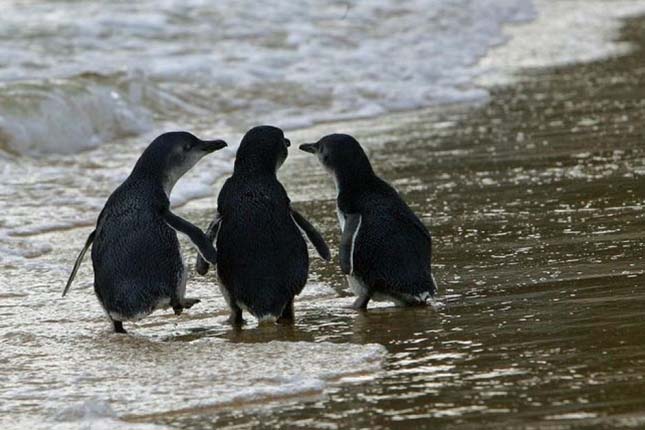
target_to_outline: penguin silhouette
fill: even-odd
[[[423,304],[434,295],[437,289],[431,269],[432,238],[425,226],[402,199],[393,187],[377,176],[360,144],[351,136],[343,134],[333,134],[324,137],[317,142],[300,145],[300,149],[316,155],[320,162],[333,177],[337,187],[337,213],[342,234],[339,253],[341,268],[357,298],[353,305],[354,309],[366,309],[370,299],[391,301],[399,305],[414,305]]]
[[[206,233],[210,240],[215,240],[218,251],[217,272],[221,285],[221,290],[231,310],[230,322],[235,326],[243,323],[242,313],[244,309],[261,321],[292,321],[294,317],[293,300],[302,290],[307,280],[309,263],[307,247],[302,232],[307,236],[323,259],[330,260],[330,252],[320,233],[299,213],[292,207],[286,191],[275,174],[287,157],[290,141],[285,138],[281,129],[270,126],[258,126],[248,131],[244,137],[237,152],[233,174],[225,183],[218,196],[217,213]],[[196,267],[197,273],[206,274],[209,264],[199,257]]]
[[[67,293],[88,248],[92,246],[91,254],[94,272],[94,289],[97,297],[112,323],[115,332],[126,333],[122,322],[139,320],[160,308],[172,307],[177,315],[200,300],[185,297],[186,272],[176,232],[186,234],[200,254],[212,263],[216,263],[216,252],[211,243],[199,228],[171,212],[169,197],[176,182],[205,155],[227,146],[223,140],[204,141],[187,132],[168,132],[157,137],[142,154],[128,178],[111,194],[97,220],[96,228],[89,236],[77,259],[62,295]]]

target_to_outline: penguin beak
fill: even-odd
[[[208,153],[211,153],[215,151],[223,148],[227,146],[226,142],[222,140],[213,140],[205,141],[203,140],[199,142],[198,147],[202,150]]]
[[[284,139],[284,143],[286,147],[290,147],[291,143],[289,139],[285,138]]]
[[[299,146],[299,149],[306,152],[314,154],[318,152],[319,147],[318,143],[306,143]]]

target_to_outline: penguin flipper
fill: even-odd
[[[362,216],[357,213],[352,214],[348,214],[347,213],[343,232],[341,237],[340,250],[339,249],[341,268],[343,273],[348,275],[353,273],[353,257],[355,241],[359,231],[362,220]]]
[[[331,253],[323,237],[314,226],[310,223],[298,212],[295,209],[291,208],[291,214],[294,221],[297,225],[306,235],[316,249],[321,258],[328,262],[331,258]]]
[[[217,256],[216,251],[212,244],[200,229],[186,220],[174,214],[167,208],[162,213],[162,217],[169,226],[175,230],[187,236],[203,258],[211,264],[216,264],[216,260]]]
[[[68,291],[70,287],[72,282],[75,277],[84,256],[86,252],[95,239],[96,230],[94,230],[89,235],[83,248],[79,254],[76,260],[71,273],[61,296],[64,297]]]
[[[212,244],[217,236],[222,221],[219,212],[214,220],[210,223],[207,229],[205,234],[208,239]],[[196,272],[203,276],[208,272],[210,264],[200,255],[198,254],[196,261],[195,268]]]

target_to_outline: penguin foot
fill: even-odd
[[[371,298],[371,297],[367,295],[363,295],[358,297],[357,298],[353,303],[351,306],[352,309],[359,311],[363,311],[367,310],[367,306]]]
[[[184,298],[182,304],[183,308],[188,309],[189,309],[196,304],[201,302],[201,300],[197,298]]]
[[[184,298],[181,303],[173,306],[173,310],[176,316],[178,316],[182,314],[184,309],[189,309],[196,304],[201,302],[201,300],[196,298]]]
[[[284,324],[293,324],[295,320],[294,309],[293,304],[293,300],[292,300],[287,303],[287,304],[283,310],[281,315],[277,318],[277,323]]]
[[[235,327],[240,327],[246,324],[246,320],[243,319],[241,313],[238,314],[232,313],[227,320],[228,323]]]
[[[127,331],[124,329],[123,324],[121,321],[113,321],[114,332],[116,333],[123,334],[127,334]]]
[[[243,318],[243,311],[241,307],[237,303],[234,298],[229,298],[229,304],[231,313],[228,319],[228,323],[235,327],[240,327],[245,324],[245,320]]]

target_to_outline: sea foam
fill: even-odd
[[[382,367],[386,352],[384,346],[373,344],[364,345],[304,342],[231,343],[211,338],[204,338],[190,342],[161,342],[135,336],[118,340],[109,334],[106,339],[68,338],[64,344],[50,351],[56,355],[35,358],[32,367],[46,369],[46,373],[18,375],[7,382],[0,392],[0,415],[10,410],[15,420],[32,420],[40,415],[44,425],[31,428],[51,428],[46,425],[66,423],[73,428],[91,424],[101,428],[109,423],[118,424],[123,417],[141,417],[148,423],[157,414],[178,414],[210,409],[321,395],[330,385],[342,382],[343,378],[359,375],[376,379]]]
[[[162,5],[152,0],[133,3],[74,2],[74,13],[66,13],[64,3],[33,2],[26,6],[16,0],[4,7],[0,58],[0,147],[21,154],[69,153],[151,129],[151,120],[171,120],[186,127],[222,125],[243,129],[258,123],[272,123],[286,128],[301,127],[324,121],[374,116],[393,111],[408,110],[441,103],[484,100],[487,93],[473,83],[479,72],[475,65],[492,47],[507,41],[502,29],[506,23],[528,21],[536,15],[531,3],[523,0],[424,0],[355,2],[314,0],[296,2],[281,0],[260,8],[255,1],[216,2],[165,0]]]

